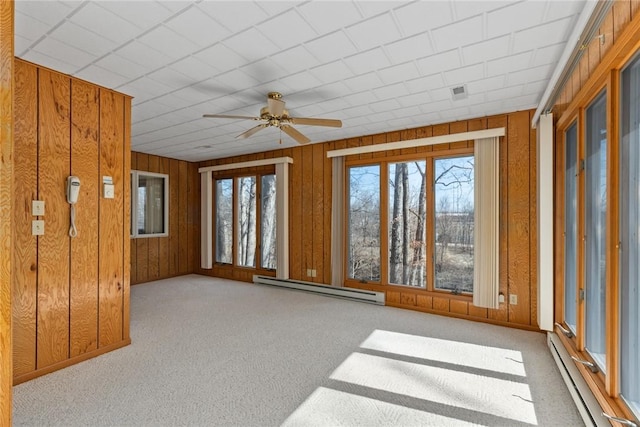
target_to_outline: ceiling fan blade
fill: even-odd
[[[279,128],[283,131],[288,135],[301,144],[309,143],[311,140],[298,131],[292,127],[285,125],[284,125]]]
[[[274,116],[279,117],[283,114],[285,106],[285,102],[279,99],[268,98],[268,109],[270,114]]]
[[[256,126],[241,134],[237,136],[236,135],[236,139],[244,139],[249,137],[256,133],[262,129],[269,126],[268,124],[261,124],[257,126]]]
[[[342,123],[340,120],[334,119],[309,118],[296,118],[292,117],[288,120],[293,124],[306,125],[317,126],[338,127],[342,127]]]
[[[206,118],[214,118],[235,119],[245,119],[256,120],[260,120],[260,118],[254,117],[245,116],[227,115],[208,114],[204,114],[203,117]]]

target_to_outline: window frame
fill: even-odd
[[[131,207],[130,211],[131,215],[130,230],[130,238],[134,239],[143,238],[169,237],[169,220],[170,208],[169,201],[170,195],[169,188],[170,182],[168,174],[131,169]],[[164,182],[163,231],[162,233],[148,233],[139,234],[137,224],[138,218],[138,198],[139,180],[140,176],[144,176],[156,178],[163,178]]]

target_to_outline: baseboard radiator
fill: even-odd
[[[379,292],[343,287],[337,287],[310,282],[286,279],[279,279],[268,276],[253,275],[253,283],[309,292],[333,297],[368,303],[380,305],[385,305],[385,293]]]
[[[582,377],[560,339],[555,333],[550,332],[547,336],[547,342],[553,357],[556,363],[582,418],[587,426],[602,426],[611,427],[611,423],[606,418],[602,416],[602,408]]]

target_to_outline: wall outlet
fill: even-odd
[[[43,216],[45,213],[45,202],[40,200],[33,200],[32,203],[32,215],[35,216]]]
[[[310,277],[316,277],[316,273],[317,274],[315,269],[307,269],[307,276]]]
[[[504,303],[505,301],[505,297],[503,293],[500,293],[499,296],[499,303]]]
[[[115,188],[113,184],[109,184],[105,183],[104,185],[103,183],[103,197],[106,199],[113,199],[115,196]]]
[[[45,224],[44,220],[33,220],[32,223],[32,235],[37,236],[46,234],[45,233]]]
[[[517,305],[518,302],[517,295],[511,294],[513,295],[509,295],[509,300],[511,305]]]

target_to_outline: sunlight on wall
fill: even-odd
[[[317,388],[282,425],[367,425],[371,426],[398,425],[507,425],[512,424],[537,425],[535,410],[521,355],[519,351],[379,330],[375,330],[361,345],[362,352],[355,352],[348,356],[329,377],[327,386]]]

